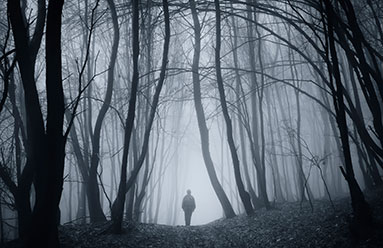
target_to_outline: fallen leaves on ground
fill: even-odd
[[[236,247],[354,247],[383,247],[383,231],[381,227],[377,227],[374,234],[367,240],[358,241],[351,238],[349,226],[351,208],[349,199],[339,199],[334,201],[335,210],[327,200],[315,201],[313,212],[308,203],[282,203],[276,204],[272,210],[259,210],[252,216],[241,215],[231,219],[224,219],[215,221],[206,225],[185,227],[186,226],[172,226],[152,224],[124,223],[124,234],[111,234],[106,231],[110,223],[79,225],[72,224],[60,227],[60,236],[62,247],[89,248],[96,248],[100,247],[113,248],[130,247],[134,248],[147,247]],[[372,207],[375,219],[379,222],[383,220],[383,201],[381,197],[383,190],[373,191],[365,194]]]

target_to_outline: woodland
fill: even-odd
[[[378,0],[179,0],[0,0],[0,247],[335,247],[383,247],[383,242],[383,50],[383,2]],[[192,216],[192,226],[185,226],[180,201],[190,188],[198,206]]]

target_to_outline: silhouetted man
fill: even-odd
[[[187,195],[184,196],[182,203],[182,209],[184,210],[185,216],[185,222],[186,226],[190,226],[191,218],[191,216],[196,207],[194,198],[191,194],[191,190],[189,188],[187,191]]]

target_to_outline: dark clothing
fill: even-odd
[[[185,224],[186,226],[190,226],[192,212],[190,211],[185,211]]]
[[[192,212],[194,211],[196,207],[194,197],[189,194],[183,198],[182,205],[182,209],[184,210],[185,214],[185,222],[186,226],[190,226]]]

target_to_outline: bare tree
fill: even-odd
[[[226,123],[227,137],[233,162],[235,177],[236,182],[241,199],[244,206],[247,214],[249,215],[253,214],[253,208],[250,200],[250,196],[245,189],[241,178],[239,158],[237,153],[236,148],[233,137],[233,132],[232,123],[229,115],[227,106],[225,93],[221,71],[220,59],[221,39],[221,18],[219,1],[215,0],[216,26],[216,37],[215,60],[217,81],[219,92],[221,105],[224,117]]]
[[[193,84],[193,91],[194,101],[197,117],[200,134],[201,141],[201,145],[202,153],[205,164],[211,183],[218,198],[224,211],[226,218],[231,218],[235,216],[234,211],[217,177],[214,167],[212,159],[210,154],[209,143],[209,132],[207,127],[206,122],[204,111],[201,98],[201,90],[199,74],[199,69],[198,71],[200,57],[201,47],[201,27],[198,18],[195,1],[194,0],[190,0],[190,7],[192,12],[194,27],[194,50],[192,70]]]
[[[138,82],[138,74],[137,61],[134,61],[133,83],[128,115],[126,121],[126,125],[124,145],[124,154],[123,158],[120,183],[117,197],[112,206],[112,220],[113,222],[112,231],[116,233],[121,232],[122,219],[126,193],[136,180],[136,178],[144,162],[148,148],[150,133],[158,104],[161,91],[165,80],[166,68],[168,57],[170,38],[170,25],[168,5],[167,0],[163,0],[163,4],[165,21],[165,36],[160,77],[152,101],[148,122],[145,129],[143,144],[139,159],[132,170],[128,181],[126,180],[127,174],[127,167],[126,165],[127,155],[129,148],[129,142],[133,125],[135,110],[135,101]],[[138,3],[134,4],[133,20],[132,24],[135,31],[133,35],[134,38],[133,43],[133,58],[137,60],[138,58],[138,28],[133,25],[138,25]]]
[[[356,222],[355,227],[360,234],[366,233],[371,226],[372,222],[371,210],[367,202],[365,201],[364,196],[355,178],[350,150],[348,130],[344,102],[343,87],[340,74],[338,57],[335,45],[334,30],[334,26],[333,22],[334,18],[334,14],[332,5],[330,1],[324,0],[323,2],[325,7],[326,15],[326,27],[328,36],[326,38],[326,45],[328,45],[328,49],[326,55],[331,58],[331,64],[328,62],[328,69],[330,73],[330,83],[335,109],[337,116],[336,120],[339,128],[345,161],[345,169],[340,167],[350,189],[351,200]],[[333,82],[333,78],[335,79],[335,83]]]

